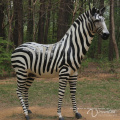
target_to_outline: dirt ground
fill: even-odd
[[[82,109],[84,110],[80,110],[78,111],[82,114],[83,118],[80,120],[120,120],[120,111],[114,111],[110,112],[106,111],[102,112],[104,111],[98,111],[98,113],[95,109],[92,114],[92,111],[89,111],[89,109]],[[53,107],[49,108],[45,108],[36,106],[32,107],[31,106],[31,111],[33,112],[30,116],[31,120],[53,120],[59,119],[57,118],[56,109],[58,109]],[[0,120],[25,120],[24,115],[22,113],[22,109],[21,107],[18,107],[14,108],[10,108],[8,109],[4,108],[1,110],[0,111]],[[70,108],[66,108],[62,109],[63,116],[65,117],[65,120],[76,120],[72,111]],[[36,116],[40,116],[41,114],[42,118],[42,119],[37,117],[37,119],[36,118]]]
[[[83,116],[81,120],[120,120],[120,110],[103,110],[87,108],[82,108],[78,110],[82,115]],[[102,70],[98,69],[97,65],[90,64],[84,71],[82,71],[78,78],[79,82],[81,80],[86,80],[84,79],[91,80],[97,80],[99,77],[99,81],[101,79],[111,78],[120,77],[120,70],[117,70],[117,72],[111,74],[110,72],[106,72]],[[57,108],[55,107],[50,107],[46,108],[37,106],[33,106],[29,109],[33,112],[30,115],[31,120],[54,120],[58,119],[57,116]],[[16,107],[10,108],[4,107],[4,104],[2,108],[0,108],[0,120],[25,120],[22,109],[21,107]],[[65,120],[76,120],[73,113],[71,108],[67,107],[62,107],[62,115],[64,116]],[[57,78],[55,78],[51,81],[58,82]],[[0,80],[1,85],[2,84],[4,83],[3,80]],[[6,78],[5,80],[7,80]],[[40,117],[41,116],[43,117]]]

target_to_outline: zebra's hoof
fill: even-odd
[[[60,120],[64,120],[64,118],[62,117],[60,118],[58,119]]]
[[[79,119],[83,117],[82,116],[80,113],[76,113],[75,116],[78,120]]]
[[[33,112],[30,110],[28,110],[28,113],[31,114]]]
[[[30,120],[29,116],[27,116],[29,115],[25,116],[26,120]]]

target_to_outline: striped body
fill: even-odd
[[[18,80],[18,84],[17,93],[22,105],[25,115],[26,116],[28,116],[28,111],[29,113],[28,106],[29,108],[28,101],[28,90],[32,83],[35,77],[52,77],[59,76],[59,86],[58,95],[59,93],[58,100],[58,114],[60,119],[62,120],[61,109],[62,101],[67,83],[68,81],[70,85],[71,100],[72,100],[73,107],[73,111],[80,117],[80,113],[79,116],[77,110],[75,97],[77,80],[78,70],[80,68],[81,62],[84,57],[84,56],[88,50],[93,38],[95,33],[100,27],[99,28],[95,28],[95,24],[91,16],[93,16],[91,14],[92,10],[89,10],[77,18],[75,22],[71,26],[62,39],[58,42],[54,44],[47,44],[49,45],[40,44],[33,42],[25,43],[16,48],[11,57],[11,59],[12,65],[16,72],[16,75]]]
[[[69,69],[71,69],[69,74],[71,74],[76,71],[77,71],[78,68],[80,68],[81,61],[83,58],[85,54],[88,49],[92,39],[92,37],[90,37],[90,40],[86,39],[87,43],[86,42],[84,47],[82,41],[81,42],[78,34],[77,35],[76,29],[79,29],[74,27],[78,26],[75,23],[68,31],[65,35],[62,40],[54,44],[45,45],[32,42],[23,44],[16,48],[12,55],[12,64],[16,71],[21,68],[27,70],[28,74],[31,73],[37,76],[38,77],[43,77],[47,75],[49,77],[54,77],[59,75],[59,70],[64,66],[69,66]],[[75,41],[72,40],[78,37],[79,39],[75,39],[77,40]],[[76,32],[76,36],[73,34]],[[84,40],[82,36],[81,35],[83,41]],[[84,33],[79,33],[79,34],[83,34]],[[86,44],[88,44],[88,46],[86,46]]]

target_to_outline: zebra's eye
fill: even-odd
[[[101,20],[97,19],[93,22],[99,22]]]

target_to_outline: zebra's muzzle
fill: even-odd
[[[109,32],[105,33],[103,33],[101,37],[103,37],[101,38],[105,40],[108,39],[109,35]]]

